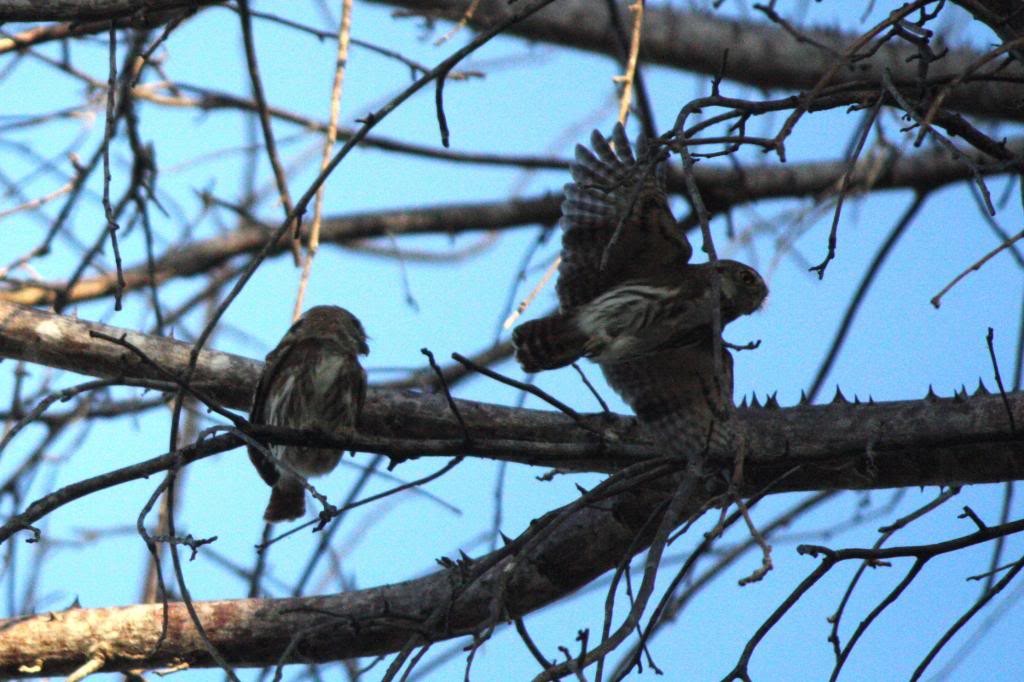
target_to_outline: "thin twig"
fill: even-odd
[[[879,93],[878,97],[862,123],[862,127],[854,148],[848,158],[846,170],[840,180],[837,192],[837,198],[832,222],[827,243],[827,252],[824,261],[808,269],[817,274],[819,280],[823,279],[828,264],[834,259],[836,251],[838,226],[843,206],[850,180],[856,168],[863,147],[876,120],[884,100],[883,93]]]
[[[294,221],[295,225],[292,242],[293,263],[297,266],[301,263],[299,248],[299,230],[301,214],[295,216],[285,173],[279,158],[270,119],[269,111],[262,84],[254,43],[248,0],[237,0],[248,72],[252,86],[253,96],[256,102],[266,149],[285,214],[289,222]]]
[[[102,201],[109,236],[115,260],[117,278],[114,293],[114,309],[119,312],[122,308],[122,293],[125,285],[120,252],[117,236],[118,226],[110,200],[110,148],[116,129],[115,100],[118,90],[115,86],[117,78],[116,53],[117,42],[115,24],[111,21],[108,35],[109,45],[109,72],[107,86],[107,98],[105,132],[102,147],[103,171],[103,194]]]
[[[528,308],[536,297],[544,288],[553,275],[556,273],[561,262],[561,256],[557,256],[548,267],[538,282],[527,296],[519,303],[514,311],[507,317],[502,326],[503,330],[508,330],[516,321]]]
[[[450,392],[447,381],[442,370],[437,364],[433,354],[430,350],[425,347],[421,349],[421,353],[427,357],[431,368],[434,372],[445,397],[449,407],[460,426],[467,446],[471,446],[472,439],[469,433],[468,428]]]
[[[607,404],[600,394],[589,380],[577,362],[573,362],[571,365],[576,372],[577,372],[584,384],[598,402],[605,414],[610,414],[611,412]]]
[[[934,658],[955,634],[982,608],[986,605],[1010,583],[1024,567],[1024,557],[1013,563],[1012,568],[989,590],[972,605],[940,638],[915,670],[911,679],[916,680],[920,678],[924,671]]]
[[[748,507],[744,501],[737,497],[734,501],[744,520],[751,536],[756,543],[762,550],[762,562],[761,566],[754,570],[750,575],[740,579],[737,583],[741,586],[760,581],[766,574],[772,570],[773,564],[771,556],[772,548],[768,543],[762,534],[757,528],[750,516]]]
[[[342,0],[341,20],[337,36],[336,62],[330,102],[330,110],[327,130],[320,167],[321,172],[329,164],[336,141],[341,108],[341,101],[348,57],[349,41],[351,29],[352,0]],[[313,262],[319,247],[325,184],[321,184],[316,193],[312,222],[310,226],[308,240],[292,320],[297,320],[301,314]]]
[[[71,191],[75,185],[74,181],[69,181],[54,191],[40,197],[32,199],[12,208],[0,211],[0,220],[14,214],[24,211],[29,211],[34,210],[59,197]]]
[[[617,76],[613,80],[621,86],[621,91],[619,103],[618,122],[624,125],[627,121],[632,99],[634,80],[637,69],[644,13],[644,0],[634,0],[627,6],[633,17],[633,23],[625,71],[621,76]]]
[[[97,338],[122,347],[126,348],[138,357],[146,364],[154,368],[169,381],[177,385],[180,389],[198,400],[212,410],[229,420],[238,428],[242,430],[248,427],[248,421],[242,417],[222,407],[218,403],[201,391],[190,386],[187,381],[178,377],[175,373],[164,368],[141,349],[127,340],[126,334],[115,337],[96,330],[90,330],[88,335],[92,338]]]
[[[1001,376],[997,360],[994,349],[994,331],[992,327],[988,327],[986,341],[994,373],[995,378],[1009,422],[1011,433],[1016,433],[1015,420],[1009,402]]]
[[[327,513],[331,518],[350,510],[428,483],[440,477],[462,462],[465,458],[460,455],[453,458],[437,471],[415,480],[399,485],[387,490],[353,502],[341,507],[331,509]],[[269,546],[308,527],[322,524],[324,520],[318,518],[303,523],[269,540],[261,545],[257,546],[257,551],[262,551]]]
[[[928,195],[926,192],[915,193],[912,201],[875,255],[859,283],[855,293],[848,303],[842,320],[825,357],[818,368],[814,379],[806,395],[809,402],[814,400],[828,375],[845,341],[856,315],[870,288],[895,245],[918,214]]]
[[[1005,241],[958,275],[937,294],[930,301],[935,308],[939,308],[941,303],[941,298],[960,281],[973,271],[979,270],[985,263],[996,255],[1024,237],[1024,230],[1023,230]]]
[[[995,215],[995,209],[992,203],[991,197],[982,175],[978,168],[967,156],[962,153],[950,139],[931,128],[932,136],[956,158],[967,166],[972,175],[988,211],[990,215]],[[882,81],[885,88],[907,114],[919,125],[924,125],[922,118],[915,108],[908,102],[893,82],[890,69],[886,68],[882,74]]]
[[[580,414],[570,407],[534,385],[512,379],[486,367],[477,364],[456,352],[451,357],[461,364],[474,371],[494,380],[522,391],[527,392],[543,400],[573,419],[580,428],[604,438],[606,435],[588,425]]]

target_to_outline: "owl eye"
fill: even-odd
[[[742,271],[741,275],[741,279],[743,283],[749,285],[753,284],[755,280],[753,274],[748,271]]]

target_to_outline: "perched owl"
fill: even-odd
[[[366,374],[357,356],[368,354],[367,337],[359,320],[344,308],[333,306],[317,306],[306,311],[292,326],[278,345],[268,355],[254,395],[250,418],[251,423],[346,434],[353,432],[363,406],[366,389]],[[300,480],[255,448],[249,446],[249,456],[260,475],[272,488],[270,500],[264,515],[265,521],[274,522],[297,518],[305,512],[305,491]],[[274,457],[286,463],[304,477],[327,473],[337,465],[342,452],[332,449],[278,444],[268,446]]]
[[[767,294],[767,287],[757,271],[736,261],[720,260],[713,264],[687,265],[693,251],[669,210],[664,187],[664,156],[653,156],[642,137],[635,158],[622,126],[617,125],[609,142],[595,131],[592,137],[593,153],[579,145],[571,169],[575,183],[566,184],[562,213],[563,243],[557,290],[560,303],[559,313],[519,325],[513,334],[517,358],[525,370],[533,372],[567,365],[584,356],[603,365],[630,359],[655,351],[692,344],[710,334],[714,306],[720,306],[722,326],[759,308]],[[719,298],[714,300],[713,276],[718,273]]]

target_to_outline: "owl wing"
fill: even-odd
[[[638,142],[636,157],[620,123],[615,128],[610,139],[605,139],[596,129],[592,134],[591,143],[593,151],[577,144],[575,160],[571,167],[574,182],[565,185],[561,222],[563,231],[562,254],[557,291],[562,309],[567,310],[588,302],[614,285],[630,280],[647,279],[675,279],[679,269],[689,261],[692,250],[685,236],[678,227],[669,207],[664,186],[664,162],[642,137]]]
[[[250,413],[250,422],[255,425],[263,425],[267,423],[268,403],[269,393],[276,384],[281,372],[286,370],[297,344],[291,343],[287,335],[285,339],[266,356],[265,364],[256,388]],[[248,450],[249,458],[261,477],[268,485],[272,486],[280,479],[280,474],[274,462],[258,449],[249,445]]]
[[[344,348],[318,337],[304,338],[293,335],[284,339],[268,356],[254,396],[250,419],[253,424],[266,424],[272,418],[276,424],[285,424],[298,428],[327,428],[336,423],[355,424],[364,405],[367,385],[366,373],[354,356],[349,355]],[[274,462],[258,449],[249,446],[249,457],[262,478],[272,486],[279,480],[280,474]],[[328,392],[319,398],[303,388],[303,383],[316,381],[314,373],[328,371],[330,375],[323,375],[330,383]],[[350,359],[346,362],[329,364],[325,371],[323,362],[332,356]],[[276,407],[271,406],[276,398]]]
[[[705,334],[704,341],[648,354],[637,359],[600,365],[608,383],[633,409],[640,423],[664,453],[684,457],[693,462],[708,451],[729,452],[732,447],[736,419],[731,418],[733,410],[732,393],[732,359],[728,349],[722,349],[722,375],[716,378],[711,337]]]

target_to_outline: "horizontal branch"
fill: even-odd
[[[205,5],[217,4],[222,0],[0,0],[0,22],[17,21],[57,21],[78,22],[90,20],[135,17],[143,21],[148,14],[158,14],[183,10],[192,10]]]
[[[971,397],[863,404],[836,402],[829,405],[746,409],[739,411],[748,426],[752,453],[747,458],[747,481],[755,487],[775,479],[780,473],[799,467],[778,489],[865,488],[1002,481],[1024,478],[1024,434],[1011,433],[1004,405],[998,397],[978,395]],[[456,401],[472,442],[467,444],[462,426],[451,413],[443,396],[371,387],[360,425],[361,449],[402,457],[419,446],[423,455],[478,454],[512,461],[581,470],[610,471],[656,454],[628,418],[591,414],[585,430],[561,413],[514,408],[465,400]],[[187,343],[0,302],[0,357],[17,359],[98,377],[120,377],[166,381],[167,375],[118,345],[95,338],[89,332],[124,338],[165,371],[183,376],[191,348]],[[247,410],[261,365],[258,361],[209,350],[200,353],[192,385],[225,407]],[[1024,392],[1010,395],[1010,405],[1019,423],[1024,423]]]
[[[456,234],[469,231],[498,230],[553,224],[559,219],[561,195],[548,194],[525,199],[374,212],[326,218],[321,225],[321,243],[347,244],[371,237],[417,234]],[[705,204],[713,211],[724,211],[741,204],[769,198],[818,197],[832,192],[849,167],[845,160],[810,163],[737,167],[721,165],[700,164],[694,171]],[[900,189],[927,190],[972,178],[972,167],[941,148],[895,158],[881,169],[874,159],[859,160],[847,184],[852,190],[866,184],[871,190]],[[156,282],[204,273],[234,257],[259,250],[270,236],[265,229],[246,227],[224,235],[171,248],[153,263]],[[0,291],[0,300],[25,305],[51,304],[63,287],[59,283],[25,284]],[[79,280],[69,293],[68,302],[91,300],[112,294],[117,284],[115,272]],[[151,276],[147,262],[123,269],[125,292],[147,286]],[[978,152],[963,153],[984,176],[1004,172],[993,160]],[[671,192],[686,195],[682,173],[672,170],[667,183]],[[1024,138],[1013,138],[1004,147],[1010,154],[1024,154]],[[285,253],[288,244],[278,244],[273,253]]]
[[[642,61],[710,75],[720,74],[723,54],[729,52],[726,78],[762,89],[774,88],[791,91],[811,89],[840,53],[857,40],[857,35],[836,30],[809,28],[800,30],[806,40],[799,40],[778,25],[762,21],[728,18],[716,13],[679,9],[669,6],[647,7],[640,48]],[[84,27],[76,23],[92,19],[130,17],[151,26],[179,14],[178,9],[192,9],[217,3],[197,0],[1,0],[0,21],[70,21],[69,34],[108,30],[99,23]],[[607,6],[586,0],[561,0],[556,5],[510,28],[508,32],[529,39],[605,54],[618,59],[619,44],[611,32]],[[1001,119],[1021,120],[1024,115],[1017,102],[1024,96],[1024,86],[1015,82],[992,81],[960,84],[945,101],[947,107],[963,112]],[[917,48],[906,43],[889,41],[870,58],[838,71],[832,83],[866,80],[879,85],[887,68],[896,83],[915,83],[919,77]],[[428,16],[462,20],[466,6],[464,0],[372,0],[379,3],[403,7]],[[970,49],[952,48],[941,59],[928,65],[930,76],[954,76],[964,72],[983,55]],[[504,0],[482,0],[467,17],[468,24],[480,30],[494,25],[513,11]],[[1003,69],[1000,75],[1019,79],[1023,74],[1016,64]],[[969,9],[978,2],[960,2]]]
[[[725,78],[763,89],[806,90],[814,87],[836,58],[858,39],[858,34],[818,28],[800,28],[807,40],[802,42],[777,25],[763,21],[729,18],[716,13],[663,5],[646,7],[640,49],[642,61],[709,75],[720,75],[724,53],[729,52]],[[509,32],[532,41],[540,41],[600,53],[619,59],[619,45],[609,26],[608,4],[583,0],[561,0],[556,5],[510,28]],[[958,86],[945,101],[945,106],[963,112],[1003,119],[1022,120],[1024,113],[1018,103],[1024,95],[1024,84],[1001,82],[977,82]],[[889,41],[871,57],[841,70],[833,77],[832,84],[867,80],[879,86],[887,68],[896,83],[912,83],[918,80],[919,56],[917,48],[905,42]],[[399,6],[431,17],[441,16],[457,21],[466,13],[463,0],[371,0],[377,3]],[[955,47],[941,59],[929,64],[929,76],[954,76],[965,71],[983,55],[979,52]],[[511,11],[504,0],[482,0],[468,16],[468,23],[480,30],[495,23]],[[1024,74],[1018,66],[1011,66],[1000,74],[1018,79]]]
[[[312,663],[395,652],[414,639],[420,642],[437,641],[475,632],[496,616],[495,599],[501,599],[500,611],[508,617],[520,616],[563,597],[617,564],[627,546],[637,551],[650,539],[649,516],[656,511],[664,494],[632,487],[629,480],[608,487],[610,496],[599,505],[570,505],[535,520],[524,534],[497,552],[418,579],[370,589],[319,597],[193,602],[211,643],[231,665],[241,667],[294,662]],[[192,667],[209,667],[212,661],[181,603],[169,603],[167,634],[157,650],[164,610],[161,604],[95,609],[77,609],[0,621],[0,674],[3,678],[68,674],[89,660],[99,658],[104,672],[187,664]],[[690,515],[698,510],[702,501],[696,497],[687,504]]]
[[[366,213],[323,219],[320,230],[320,243],[347,244],[371,237],[430,233],[447,234],[557,222],[561,197],[545,195],[533,199],[471,204],[459,204],[421,209],[396,210]],[[153,270],[158,285],[172,278],[190,276],[206,272],[233,257],[261,250],[271,235],[268,230],[249,226],[225,235],[174,247],[154,262]],[[58,284],[52,285],[28,284],[0,292],[0,300],[28,305],[51,304],[62,287]],[[110,294],[116,285],[115,274],[81,279],[70,291],[67,300],[73,302],[99,298]],[[146,262],[123,270],[124,290],[128,291],[148,285],[151,271]],[[280,254],[289,250],[289,242],[282,242],[275,246],[271,253]]]

